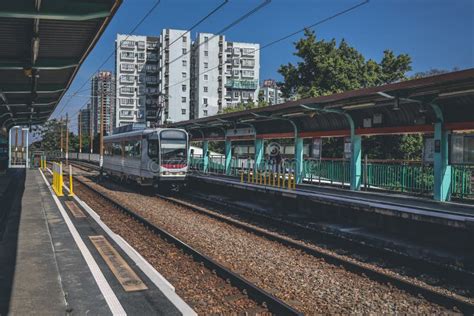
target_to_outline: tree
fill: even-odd
[[[381,85],[407,79],[406,73],[411,70],[411,57],[406,54],[395,55],[392,50],[384,50],[382,60],[378,62],[372,59],[366,60],[364,56],[343,39],[338,45],[335,39],[328,41],[317,39],[314,31],[306,30],[303,38],[294,43],[297,51],[293,54],[301,59],[295,64],[289,63],[280,67],[279,72],[284,78],[281,88],[284,97],[290,97],[296,95],[300,98],[328,95],[345,91]],[[363,152],[373,159],[421,159],[422,138],[418,135],[390,135],[388,136],[375,136],[364,138]],[[326,139],[323,144],[325,157],[332,158],[340,158],[343,154],[343,139]]]
[[[295,94],[302,98],[307,97],[313,97],[384,84],[406,79],[406,73],[411,70],[411,58],[406,54],[395,55],[391,50],[385,50],[382,60],[378,63],[371,59],[366,61],[363,55],[343,39],[338,46],[335,39],[329,41],[317,40],[314,31],[306,30],[304,37],[295,43],[296,52],[294,54],[301,59],[295,66],[291,63],[279,67],[279,73],[285,78],[281,88],[284,97],[289,97]]]

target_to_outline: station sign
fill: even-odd
[[[322,139],[320,138],[313,138],[312,140],[311,153],[311,157],[317,159],[321,159],[322,153]]]
[[[253,136],[255,135],[254,130],[253,128],[249,127],[245,128],[241,128],[231,129],[226,130],[226,137],[232,137],[249,136]]]
[[[434,138],[431,137],[427,138],[425,136],[424,141],[423,152],[422,157],[423,155],[423,161],[428,163],[432,163],[434,160],[435,149],[435,145]]]
[[[352,153],[352,147],[351,138],[349,137],[345,137],[344,140],[344,159],[351,159]]]

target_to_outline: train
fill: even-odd
[[[144,128],[146,129],[137,130],[115,134],[104,137],[104,154],[103,158],[102,171],[107,175],[118,178],[122,181],[132,181],[137,183],[142,186],[152,186],[156,188],[169,187],[175,186],[179,187],[185,185],[186,177],[188,170],[188,160],[189,138],[188,134],[184,129],[164,128]]]

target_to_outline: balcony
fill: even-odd
[[[133,50],[135,48],[135,44],[134,41],[130,41],[124,40],[120,42],[120,48],[125,49],[129,49]]]
[[[133,61],[135,56],[134,55],[133,53],[123,53],[120,55],[120,59],[123,61],[124,60],[128,60]]]
[[[244,89],[253,90],[257,89],[258,85],[258,80],[237,80],[229,79],[225,85],[226,88],[237,89]]]

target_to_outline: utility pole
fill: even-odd
[[[79,132],[79,153],[82,153],[82,116],[80,111],[79,113],[79,128],[78,126]]]
[[[61,115],[60,122],[60,149],[61,157],[62,159],[63,147],[63,122],[62,117]]]
[[[93,143],[94,139],[93,133],[94,135],[93,124],[93,116],[92,112],[88,112],[90,113],[90,131],[89,135],[90,143],[90,153],[93,154]]]
[[[66,138],[65,151],[66,165],[68,162],[68,158],[69,144],[69,140],[68,123],[68,113],[66,113]]]

